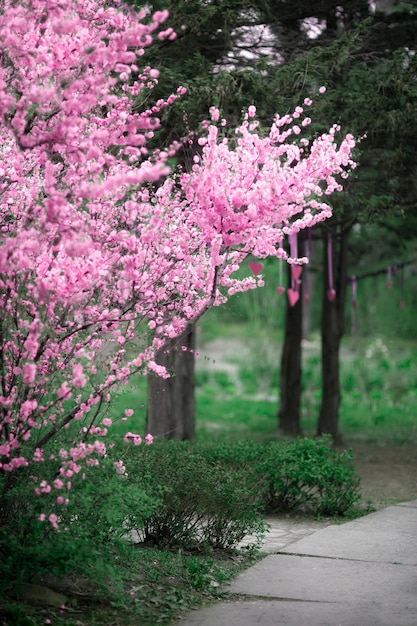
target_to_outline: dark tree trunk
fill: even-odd
[[[346,292],[348,243],[350,227],[345,226],[338,234],[335,226],[331,229],[333,237],[333,266],[334,286],[336,293],[334,300],[329,300],[328,295],[329,286],[328,279],[328,267],[327,240],[324,236],[323,291],[321,329],[322,349],[322,395],[317,434],[330,434],[336,446],[343,442],[339,427],[339,410],[341,397],[340,382],[340,349],[341,341],[344,331],[344,311]]]
[[[148,398],[146,430],[154,436],[163,437],[167,439],[187,440],[195,438],[195,400],[194,396],[195,378],[195,361],[194,357],[195,343],[195,328],[191,325],[187,332],[179,339],[170,343],[157,357],[156,362],[165,366],[172,375],[169,379],[164,379],[154,374],[148,374]]]
[[[281,358],[280,379],[280,404],[278,414],[278,433],[283,435],[294,436],[302,435],[300,420],[301,384],[301,365],[302,349],[301,345],[302,337],[302,311],[303,291],[301,283],[300,288],[300,296],[295,306],[291,307],[287,298],[286,309],[284,341]],[[291,275],[291,269],[288,265],[289,278]]]

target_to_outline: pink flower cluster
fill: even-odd
[[[186,92],[183,88],[149,108],[140,104],[159,79],[158,71],[143,64],[144,53],[155,37],[174,39],[173,29],[160,30],[168,14],[163,10],[145,18],[146,11],[133,12],[116,0],[68,0],[62,4],[51,0],[0,0],[0,294],[2,368],[0,406],[0,471],[10,472],[30,463],[47,463],[46,448],[63,429],[70,429],[69,446],[61,451],[60,476],[35,487],[39,494],[71,487],[71,477],[98,463],[107,450],[96,438],[105,436],[112,420],[96,418],[107,408],[113,391],[138,371],[169,375],[155,363],[155,355],[210,307],[224,302],[228,295],[263,284],[260,277],[237,279],[232,276],[249,253],[261,258],[272,255],[295,263],[307,260],[288,258],[281,244],[287,236],[332,215],[324,196],[341,189],[340,180],[355,165],[351,157],[355,142],[350,135],[337,140],[338,127],[310,142],[303,134],[311,121],[298,106],[292,116],[276,117],[267,136],[257,134],[256,108],[251,106],[232,140],[221,134],[227,126],[216,107],[210,109],[211,120],[204,123],[205,135],[199,139],[203,149],[190,172],[168,178],[153,189],[152,184],[170,173],[166,160],[175,153],[177,145],[149,154],[147,143],[160,123],[159,113]],[[138,445],[142,438],[130,432],[125,439]],[[127,409],[124,420],[134,412]],[[123,464],[115,469],[123,473]]]

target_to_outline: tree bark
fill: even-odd
[[[195,361],[194,357],[195,343],[195,328],[191,325],[185,334],[179,339],[170,343],[163,352],[157,355],[156,362],[165,366],[171,375],[167,380],[151,373],[148,377],[148,398],[146,430],[154,436],[161,437],[168,439],[186,440],[195,439],[195,399],[194,395],[195,379]]]
[[[339,410],[341,397],[340,378],[340,346],[344,331],[344,313],[347,279],[348,244],[350,227],[342,227],[338,236],[337,227],[333,226],[331,230],[333,237],[333,264],[334,287],[336,292],[333,302],[328,297],[329,284],[328,279],[329,266],[327,248],[327,237],[322,238],[324,242],[323,249],[323,290],[321,328],[322,354],[322,394],[317,433],[319,435],[330,434],[335,445],[340,445],[344,442],[339,429]]]
[[[278,434],[289,436],[298,436],[302,434],[300,419],[301,389],[302,330],[302,311],[303,291],[301,282],[300,287],[300,296],[295,306],[291,307],[287,298],[286,309],[284,341],[281,358],[280,379],[280,403],[278,413]],[[288,265],[289,283],[291,285],[291,267]]]

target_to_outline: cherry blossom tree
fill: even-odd
[[[238,281],[233,274],[249,253],[261,259],[273,255],[298,265],[308,261],[304,258],[289,258],[283,248],[284,238],[331,216],[331,208],[323,198],[341,187],[340,181],[354,165],[351,154],[355,143],[350,134],[337,140],[338,126],[311,141],[306,136],[310,120],[304,111],[312,104],[308,99],[290,115],[276,116],[267,134],[259,133],[255,106],[250,107],[233,135],[214,106],[198,140],[200,152],[190,172],[171,173],[166,163],[178,146],[148,152],[147,143],[160,123],[159,112],[183,94],[183,89],[147,109],[146,96],[158,80],[158,72],[143,63],[143,54],[154,38],[174,38],[176,33],[163,25],[169,15],[164,11],[134,13],[117,0],[24,0],[18,3],[0,0],[0,318],[1,378],[0,415],[0,476],[5,492],[15,483],[12,478],[27,466],[37,494],[55,494],[57,504],[66,504],[73,479],[108,453],[104,438],[112,424],[105,412],[115,390],[137,372],[168,375],[154,358],[210,307],[224,302],[230,294],[263,285],[261,273]],[[49,478],[38,480],[36,466],[51,467]],[[140,436],[129,432],[125,439],[140,444]],[[115,460],[116,472],[124,473],[123,463]],[[49,521],[57,527],[57,515],[51,512]]]

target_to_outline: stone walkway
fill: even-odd
[[[191,612],[180,621],[182,626],[417,626],[417,500],[397,504],[343,524],[328,524],[324,522],[290,519],[274,519],[271,532],[263,547],[269,554],[242,573],[222,590],[225,594],[221,601]],[[285,547],[274,553],[277,543],[288,542]],[[306,533],[296,541],[296,533]]]
[[[320,521],[310,518],[283,516],[270,516],[265,518],[269,528],[262,542],[260,549],[262,553],[274,553],[316,532],[332,524],[326,520]],[[240,549],[256,541],[253,536],[247,536],[239,545]]]

